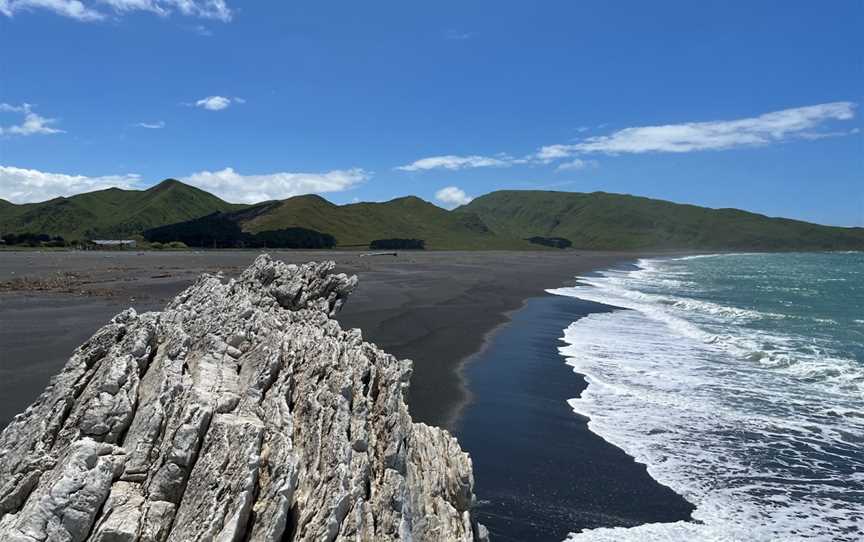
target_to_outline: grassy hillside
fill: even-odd
[[[452,213],[416,197],[404,197],[381,203],[362,203],[343,205],[336,205],[318,196],[306,195],[275,202],[267,202],[234,212],[223,213],[222,217],[239,224],[243,231],[254,233],[282,230],[289,228],[303,228],[335,236],[338,247],[355,246],[368,246],[373,240],[391,238],[413,238],[425,240],[427,249],[442,248],[476,249],[493,248],[526,248],[527,242],[500,237],[492,233],[478,217],[470,213]],[[195,228],[194,220],[189,226]]]
[[[6,202],[0,203],[0,233],[43,233],[62,236],[68,240],[103,237],[110,238],[127,237],[157,226],[179,222],[203,216],[214,212],[234,210],[243,207],[228,203],[209,193],[173,180],[167,180],[147,190],[123,190],[115,188],[76,195],[68,198],[56,198],[45,202],[17,205]]]
[[[713,209],[639,197],[599,192],[583,193],[536,191],[499,191],[482,196],[453,212],[479,216],[493,231],[502,236],[525,238],[533,236],[558,237],[569,239],[575,248],[620,249],[655,248],[693,249],[768,250],[811,249],[864,249],[864,229],[822,226],[794,220],[775,218],[734,209]]]
[[[524,246],[524,242],[498,237],[473,213],[452,213],[416,197],[404,197],[381,203],[360,203],[337,206],[317,196],[299,196],[279,203],[243,223],[244,231],[257,232],[288,227],[302,227],[328,233],[336,237],[338,245],[368,245],[372,240],[388,238],[415,238],[425,240],[427,248],[510,248]]]
[[[232,205],[209,193],[170,179],[145,191],[110,189],[35,204],[15,205],[0,199],[0,233],[34,233],[63,236],[66,240],[126,237],[172,224],[181,229],[161,229],[162,238],[170,232],[193,232],[205,236],[217,231],[232,239],[246,239],[250,242],[280,240],[301,243],[313,242],[319,233],[334,236],[337,247],[368,246],[373,239],[423,239],[428,249],[553,249],[525,241],[530,237],[541,243],[578,248],[611,249],[792,250],[823,250],[864,249],[864,229],[831,227],[728,209],[712,209],[620,194],[531,191],[496,191],[450,212],[416,197],[404,197],[381,203],[334,204],[318,196],[310,195],[250,205]]]

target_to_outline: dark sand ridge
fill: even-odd
[[[413,359],[416,365],[408,403],[415,420],[450,428],[468,396],[458,371],[463,360],[481,348],[488,333],[507,320],[510,312],[520,307],[527,298],[542,294],[546,288],[562,285],[581,273],[636,257],[632,254],[576,252],[401,252],[398,257],[360,257],[358,252],[272,251],[273,255],[291,263],[333,258],[341,271],[359,274],[360,285],[338,317],[344,327],[361,327],[366,338],[396,356]],[[202,273],[220,271],[234,277],[254,259],[258,251],[140,252],[20,252],[0,251],[0,403],[0,426],[31,403],[77,347],[118,312],[132,305],[138,311],[157,310]],[[21,278],[51,280],[47,291],[24,291],[8,283]],[[53,280],[60,274],[69,274],[61,281]]]

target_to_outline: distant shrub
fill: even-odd
[[[198,219],[159,227],[145,231],[144,236],[149,242],[166,244],[173,242],[181,242],[189,246],[208,248],[233,248],[243,240],[243,233],[238,224],[224,218],[218,212]]]
[[[277,230],[264,231],[251,235],[250,244],[262,244],[267,248],[297,248],[308,249],[331,248],[336,245],[336,240],[332,235],[316,231],[303,228],[296,227]]]
[[[421,250],[425,249],[425,241],[421,239],[412,239],[393,238],[389,239],[383,239],[373,240],[368,247],[372,250]]]
[[[178,243],[177,247],[222,248],[295,248],[310,249],[331,248],[336,245],[336,240],[332,235],[304,228],[290,228],[253,233],[244,232],[237,223],[218,212],[198,219],[151,229],[144,232],[144,237],[151,243],[160,243],[167,245]]]
[[[47,234],[25,233],[16,234],[10,233],[2,236],[3,241],[8,245],[13,246],[24,246],[37,247],[41,246],[50,247],[63,247],[68,245],[63,237],[59,236],[51,236]]]
[[[150,248],[154,250],[162,250],[164,247],[163,243],[156,241],[155,242],[151,242],[149,245]]]
[[[55,236],[46,242],[42,242],[43,246],[50,247],[64,247],[68,245],[68,244],[62,236]]]
[[[526,239],[532,243],[555,248],[564,249],[572,246],[572,242],[566,238],[554,237],[542,237],[536,236]]]
[[[163,246],[165,247],[163,248],[172,249],[188,249],[189,247],[185,243],[178,241],[173,241]]]

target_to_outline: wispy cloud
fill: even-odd
[[[187,104],[193,106],[202,108],[211,111],[218,111],[223,110],[234,104],[245,104],[246,100],[241,98],[233,97],[235,98],[219,96],[210,96],[198,100],[192,104]]]
[[[83,192],[113,187],[128,188],[133,188],[140,183],[141,179],[139,175],[133,174],[92,177],[81,175],[73,175],[45,172],[40,171],[0,165],[0,197],[15,203],[25,203],[43,201],[62,196],[68,196]]]
[[[496,157],[473,155],[467,156],[445,155],[422,158],[406,165],[396,167],[395,169],[403,171],[421,171],[439,169],[452,170],[456,170],[487,167],[506,167],[512,165],[518,160],[506,155],[500,155]]]
[[[455,186],[449,186],[438,190],[435,194],[435,199],[448,208],[452,208],[460,205],[464,205],[471,202],[473,198],[467,195],[465,191]]]
[[[214,35],[213,31],[209,28],[203,25],[196,25],[190,28],[192,31],[200,36],[208,37],[212,37]]]
[[[18,12],[29,11],[40,9],[51,11],[59,15],[86,22],[101,20],[105,18],[104,14],[87,6],[80,1],[76,0],[0,0],[0,13],[11,18]]]
[[[150,123],[146,122],[140,122],[134,125],[137,127],[148,129],[161,129],[165,127],[166,123],[162,120]]]
[[[230,22],[233,17],[233,12],[224,0],[0,0],[0,14],[11,18],[18,13],[36,10],[44,10],[83,22],[90,22],[104,20],[112,14],[121,14],[138,11],[149,12],[166,18],[175,12],[187,16]]]
[[[587,154],[681,153],[712,150],[721,150],[768,145],[794,139],[815,140],[858,133],[858,129],[838,130],[834,124],[854,118],[857,105],[852,102],[833,102],[766,113],[755,117],[739,119],[624,128],[608,135],[585,137],[573,143],[552,144],[541,147],[536,151],[521,158],[502,153],[493,156],[471,155],[445,155],[428,157],[394,168],[401,171],[456,170],[485,167],[507,167],[517,165],[538,165],[558,163],[557,171],[573,171],[598,167],[597,161],[578,157]],[[575,131],[583,133],[594,128],[588,126],[579,126]],[[601,124],[595,128],[600,129],[607,125]]]
[[[198,172],[182,179],[185,182],[211,192],[224,199],[233,202],[252,203],[269,200],[282,199],[303,194],[338,192],[348,190],[371,178],[371,173],[359,168],[344,170],[334,170],[322,173],[303,173],[281,172],[267,174],[249,175],[240,174],[231,167],[216,172],[204,171]]]
[[[576,158],[575,159],[559,164],[556,169],[558,171],[575,171],[599,167],[598,166],[598,162],[594,160],[587,160]]]
[[[57,119],[43,117],[32,110],[33,106],[27,103],[17,106],[4,103],[0,103],[0,112],[21,115],[24,117],[19,124],[8,125],[4,126],[0,125],[0,135],[12,135],[25,136],[41,134],[52,134],[63,133],[63,130],[51,126],[57,123]]]
[[[590,137],[573,144],[556,144],[542,147],[535,155],[539,160],[548,161],[564,158],[577,154],[592,153],[620,154],[629,153],[683,153],[710,150],[724,150],[743,147],[761,146],[797,138],[813,139],[837,135],[837,132],[823,132],[817,131],[830,121],[842,121],[854,118],[856,104],[849,102],[833,102],[766,113],[756,117],[724,121],[692,122],[688,123],[624,128],[605,136]]]

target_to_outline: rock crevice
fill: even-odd
[[[158,313],[122,312],[80,347],[36,401],[0,434],[0,539],[24,542],[62,541],[141,542],[188,541],[483,540],[487,533],[472,519],[473,485],[471,462],[452,436],[440,429],[412,422],[403,398],[411,373],[411,361],[398,360],[362,340],[359,330],[343,330],[332,317],[356,285],[356,278],[333,273],[333,262],[286,265],[263,254],[235,281],[206,274]]]

